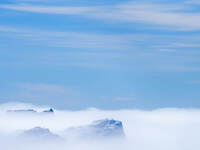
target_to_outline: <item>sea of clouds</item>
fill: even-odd
[[[34,106],[30,104],[14,103],[0,104],[0,149],[5,150],[200,150],[200,109],[177,109],[173,108],[152,110],[153,111],[135,110],[109,110],[90,109],[77,111],[57,110],[52,114],[45,115],[43,114],[26,114],[8,113],[7,110],[22,109],[32,109],[40,111],[50,108],[48,107]],[[66,135],[65,130],[71,127],[76,127],[89,124],[95,120],[104,119],[106,118],[119,120],[123,122],[125,138],[115,139],[87,140],[83,139],[69,140],[65,140]],[[38,126],[44,128],[48,128],[53,133],[63,137],[64,140],[38,141],[30,141],[19,136],[22,132]]]

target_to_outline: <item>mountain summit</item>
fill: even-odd
[[[46,128],[37,127],[27,130],[25,130],[22,135],[23,136],[30,139],[41,140],[55,140],[60,138],[58,135],[54,134],[48,129]]]
[[[98,120],[93,122],[89,125],[77,127],[69,128],[65,132],[68,137],[81,138],[87,139],[87,138],[91,139],[90,138],[96,139],[94,138],[117,138],[125,136],[122,123],[123,122],[115,120],[111,119],[112,120],[106,119],[102,119],[104,120]]]
[[[32,114],[45,113],[49,113],[47,114],[51,113],[55,113],[54,112],[53,108],[49,108],[49,109],[41,111],[42,112],[39,112],[33,109],[19,109],[11,110],[7,110],[7,112],[11,113],[15,113],[28,114]]]

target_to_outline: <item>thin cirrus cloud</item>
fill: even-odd
[[[10,9],[13,10],[29,12],[41,13],[54,14],[72,15],[76,14],[80,14],[93,11],[95,10],[95,8],[89,7],[77,7],[61,6],[46,6],[30,5],[1,5],[0,8]]]
[[[59,85],[47,84],[19,84],[19,87],[25,90],[30,91],[37,91],[50,93],[54,92],[52,93],[58,93],[62,94],[71,93],[71,90]]]
[[[184,3],[189,4],[196,4],[194,5],[199,4],[200,4],[200,0],[189,0]]]
[[[115,100],[118,101],[134,101],[137,100],[133,97],[116,97]]]
[[[0,32],[9,33],[22,33],[27,32],[23,29],[21,29],[12,27],[4,26],[0,26]]]
[[[136,43],[144,40],[149,38],[151,38],[146,35],[132,34],[99,34],[83,32],[67,31],[55,31],[28,29],[15,28],[11,27],[0,26],[0,32],[4,33],[5,36],[11,37],[17,39],[22,39],[28,42],[27,43],[27,44],[36,45],[43,45],[51,47],[70,48],[80,48],[96,50],[99,49],[103,50],[104,49],[114,50],[129,49],[133,49],[133,47],[135,47],[133,43]],[[76,43],[78,42],[79,44]]]
[[[200,85],[200,80],[193,80],[187,83],[192,84]]]
[[[61,99],[61,98],[65,99],[70,96],[77,92],[77,91],[73,90],[75,89],[70,88],[60,85],[49,84],[41,83],[23,83],[19,84],[16,84],[15,87],[18,92],[11,93],[13,94],[11,95],[7,95],[7,99],[13,99],[14,97],[21,100],[33,100],[50,99],[48,100],[57,98]]]
[[[85,67],[90,68],[113,69],[139,70],[148,69],[158,70],[187,71],[199,71],[199,67],[190,64],[198,59],[198,54],[193,55],[190,50],[184,52],[191,55],[183,56],[185,55],[181,53],[180,49],[176,50],[181,46],[185,46],[190,47],[198,46],[198,42],[199,36],[181,36],[173,35],[171,36],[147,34],[97,34],[84,32],[60,31],[55,31],[28,29],[24,29],[0,26],[0,32],[5,36],[9,38],[15,39],[19,43],[24,46],[45,46],[47,49],[52,48],[68,48],[64,51],[58,51],[58,50],[49,52],[38,50],[40,51],[35,51],[35,55],[33,56],[27,53],[26,54],[26,58],[20,55],[20,61],[15,60],[15,65],[22,61],[23,61],[23,66],[26,66],[30,64],[39,65],[44,65],[65,66]],[[169,54],[173,52],[182,56],[181,57],[177,56],[165,55],[162,54]],[[152,50],[147,52],[143,47],[141,50],[141,45],[145,45],[146,49]],[[145,59],[145,62],[152,62],[144,64],[140,62]],[[151,41],[150,45],[145,41]],[[180,43],[185,43],[185,45],[180,45]],[[6,64],[7,62],[2,61],[3,64]],[[152,60],[153,56],[157,59]],[[174,42],[176,38],[176,44]]]
[[[157,25],[161,25],[170,26],[178,30],[192,30],[199,29],[200,27],[200,22],[198,18],[200,17],[200,13],[193,13],[187,12],[188,8],[184,7],[176,7],[172,5],[149,4],[139,4],[129,3],[131,4],[120,5],[116,7],[115,13],[102,13],[102,17],[100,14],[99,16],[101,17],[118,20],[130,22],[138,22],[152,24]]]
[[[8,9],[12,10],[28,12],[39,13],[51,14],[72,15],[77,15],[85,17],[93,18],[98,19],[110,21],[110,20],[123,22],[142,23],[166,27],[169,27],[169,29],[178,30],[200,30],[200,22],[199,20],[200,16],[200,12],[194,12],[188,11],[194,9],[191,5],[187,7],[183,6],[184,5],[177,6],[166,4],[167,5],[161,4],[152,4],[126,3],[124,4],[104,6],[99,7],[99,6],[80,7],[76,6],[57,6],[35,5],[22,5],[18,4],[12,5],[0,5],[0,8]]]
[[[184,47],[189,48],[187,47],[192,48],[199,48],[200,46],[200,44],[192,43],[173,43],[172,46],[179,47]]]
[[[177,52],[177,50],[173,49],[160,49],[157,51],[162,52],[172,53]]]

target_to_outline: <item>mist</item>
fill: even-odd
[[[49,108],[48,106],[35,106],[30,104],[14,103],[0,104],[0,147],[5,150],[55,150],[109,150],[115,149],[116,150],[162,150],[200,150],[200,109],[179,109],[173,108],[159,109],[150,111],[138,110],[100,110],[95,108],[91,108],[86,110],[75,111],[61,110],[54,109],[54,114],[45,114],[39,113],[35,114],[27,113],[9,113],[8,110],[21,109],[33,109],[39,112]],[[69,128],[87,125],[95,120],[106,119],[106,118],[118,120],[122,121],[125,135],[123,138],[111,139],[106,138],[99,140],[81,138],[75,139],[70,137],[66,131]],[[59,136],[61,140],[30,140],[20,135],[25,131],[35,127],[48,128],[52,133]]]

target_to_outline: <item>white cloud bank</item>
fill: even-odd
[[[6,113],[6,109],[23,108],[32,108],[39,110],[47,108],[48,107],[37,107],[32,105],[12,103],[14,104],[6,104],[0,105],[0,148],[7,150],[51,150],[55,149],[60,150],[100,150],[125,150],[164,150],[200,150],[200,145],[199,141],[200,135],[200,110],[186,109],[163,109],[150,111],[136,110],[124,110],[108,111],[92,109],[77,111],[66,111],[56,110],[54,115],[15,115]],[[108,140],[96,142],[78,140],[73,142],[65,141],[60,142],[56,141],[44,143],[43,141],[34,143],[25,141],[17,137],[17,133],[23,130],[32,128],[38,126],[48,128],[55,134],[62,135],[63,131],[69,127],[74,126],[86,125],[91,123],[92,121],[106,118],[113,118],[117,120],[122,120],[126,137],[124,140],[110,141]]]

